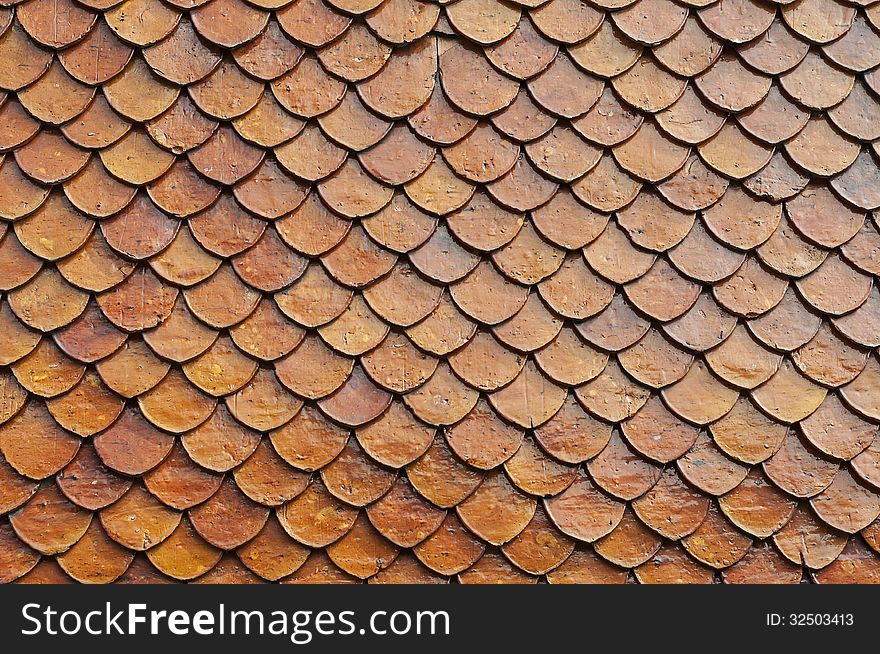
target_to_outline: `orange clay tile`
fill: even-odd
[[[691,557],[681,548],[673,546],[663,546],[651,559],[634,570],[635,575],[640,584],[709,584],[714,583],[714,572]]]
[[[786,209],[793,223],[806,237],[820,245],[831,248],[842,244],[856,234],[864,223],[864,213],[850,208],[836,198],[830,190],[817,185],[808,187],[800,194],[786,203]]]
[[[880,14],[834,0],[801,0],[779,7],[756,0],[627,0],[428,3],[420,0],[126,0],[29,0],[0,17],[0,362],[0,513],[0,580],[5,582],[422,583],[670,583],[867,582],[879,576],[877,537],[880,479],[878,330],[880,261],[877,106]]]

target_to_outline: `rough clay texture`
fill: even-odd
[[[6,582],[615,582],[880,582],[880,291],[880,233],[880,5],[862,1],[552,0],[426,2],[410,0],[1,0],[0,29],[0,580]]]

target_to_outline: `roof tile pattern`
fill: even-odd
[[[880,582],[880,223],[880,5],[863,0],[247,0],[0,0],[0,582],[145,582],[610,583]]]

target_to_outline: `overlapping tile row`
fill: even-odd
[[[880,290],[880,232],[880,4],[826,0],[768,3],[751,0],[552,0],[424,2],[417,0],[0,0],[0,580],[7,582],[642,582],[880,582]]]

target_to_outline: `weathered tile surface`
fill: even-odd
[[[123,582],[626,583],[880,582],[880,224],[880,5],[864,0],[247,0],[0,0],[0,582]]]

